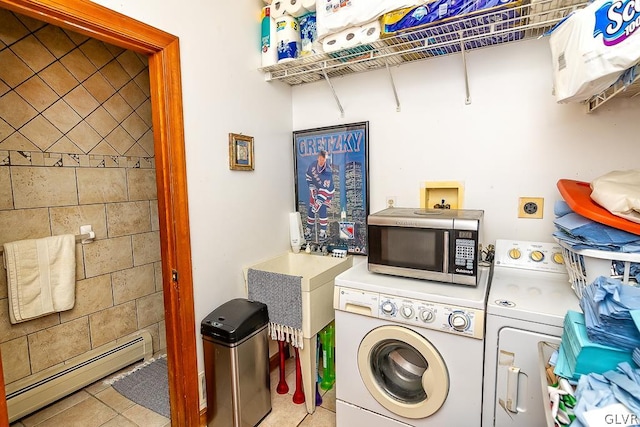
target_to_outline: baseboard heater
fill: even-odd
[[[143,331],[138,334],[125,340],[118,341],[114,344],[100,347],[75,358],[60,367],[53,367],[15,382],[6,387],[6,398],[10,423],[23,417],[78,390],[138,361],[149,359],[153,353],[151,336],[148,331]]]

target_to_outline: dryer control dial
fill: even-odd
[[[470,321],[468,317],[464,312],[460,311],[455,311],[449,315],[449,324],[457,331],[461,332],[466,330],[470,325]]]
[[[423,309],[419,311],[419,316],[422,321],[426,323],[430,323],[434,321],[435,317],[434,313],[432,309]]]
[[[553,255],[552,259],[556,264],[563,265],[564,263],[564,258],[561,252],[555,252]]]
[[[543,252],[539,250],[533,250],[530,255],[530,259],[535,262],[542,262],[545,258],[545,256]]]
[[[396,306],[392,301],[388,300],[382,302],[381,307],[380,307],[382,312],[387,315],[391,316],[395,315],[397,311],[397,307]]]
[[[414,314],[414,310],[412,306],[410,305],[405,304],[401,306],[400,311],[401,316],[406,319],[410,319],[413,318]]]

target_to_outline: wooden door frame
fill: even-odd
[[[151,94],[161,247],[161,251],[171,414],[171,425],[190,427],[200,425],[195,321],[188,209],[179,41],[177,37],[157,29],[87,0],[0,0],[0,7],[113,44],[148,56]],[[0,426],[8,425],[8,416],[5,387],[0,362]]]

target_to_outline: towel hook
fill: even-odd
[[[78,235],[76,240],[81,239],[80,243],[82,244],[91,243],[95,238],[95,233],[92,229],[92,225],[82,225],[84,226],[80,226],[80,235],[79,237]]]

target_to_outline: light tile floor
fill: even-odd
[[[101,380],[37,412],[11,424],[11,427],[170,427],[170,420],[131,401],[121,395],[110,386],[104,384]],[[295,388],[295,358],[288,358],[285,365],[286,380],[289,387],[288,394],[279,395],[276,391],[280,373],[276,367],[271,373],[271,389],[272,411],[258,426],[262,427],[335,427],[335,387],[327,391],[320,390],[324,402],[313,413],[308,415],[305,404],[293,404],[292,399]]]
[[[293,357],[286,360],[285,369],[286,381],[290,391],[286,394],[280,395],[275,391],[279,381],[279,371],[277,368],[272,371],[270,379],[271,388],[272,412],[258,425],[261,427],[335,427],[336,423],[335,412],[336,408],[335,399],[335,386],[327,391],[319,389],[323,402],[312,415],[307,413],[305,404],[293,404],[292,399],[295,389],[295,360]]]

